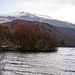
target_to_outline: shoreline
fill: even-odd
[[[35,50],[29,51],[31,50],[26,51],[20,50],[16,50],[11,48],[10,50],[4,48],[4,50],[0,50],[0,53],[9,52],[13,52],[26,53],[33,53],[44,52],[44,53],[49,52],[49,53],[53,52],[57,52],[58,50],[58,48],[75,48],[75,47],[58,47],[54,50],[50,50],[46,51],[40,50]]]

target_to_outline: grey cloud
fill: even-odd
[[[43,2],[48,3],[52,4],[50,3],[61,4],[68,4],[75,5],[75,0],[13,0],[14,1],[19,1],[23,2],[21,1],[26,2],[34,2],[38,3],[36,2],[42,3]],[[11,1],[12,1],[12,0],[11,0]]]
[[[54,2],[62,4],[75,4],[75,0],[53,0]]]
[[[52,3],[56,3],[59,4],[57,3],[64,4],[70,4],[74,5],[75,4],[75,0],[22,0],[25,1],[29,1],[33,2],[31,1],[36,2],[45,2]]]

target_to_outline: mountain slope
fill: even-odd
[[[5,18],[0,18],[0,23],[4,23],[12,21],[13,20],[9,20]]]
[[[63,21],[58,20],[54,19],[50,18],[52,17],[40,15],[35,14],[31,14],[27,12],[16,12],[18,13],[13,13],[9,15],[4,16],[0,16],[0,18],[5,18],[9,20],[14,20],[19,19],[20,20],[24,20],[37,21],[50,24],[54,26],[61,27],[63,27],[75,29],[75,25],[74,24]]]
[[[42,32],[46,32],[46,33],[50,34],[50,36],[54,38],[58,41],[59,45],[60,46],[65,47],[63,46],[70,47],[75,47],[75,29],[68,28],[58,27],[50,25],[47,23],[43,23],[35,21],[19,20],[16,20],[6,23],[1,24],[1,25],[6,26],[8,26],[13,29],[16,24],[26,24],[32,26],[32,27],[37,26],[41,29]]]

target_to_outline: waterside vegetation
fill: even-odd
[[[8,51],[12,50],[15,51],[30,52],[35,52],[40,51],[47,52],[45,51],[51,52],[52,51],[56,51],[56,49],[58,46],[58,45],[57,41],[50,36],[50,35],[45,32],[42,32],[38,25],[36,26],[34,26],[32,27],[26,24],[16,24],[14,28],[12,29],[7,26],[1,26],[0,24],[0,50],[3,51]]]

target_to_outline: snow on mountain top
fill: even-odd
[[[4,14],[0,15],[1,16],[5,16],[5,17],[9,16],[13,16],[17,17],[24,16],[36,17],[44,19],[52,19],[52,18],[46,15],[42,15],[34,13],[35,14],[32,14],[28,12],[22,12],[24,11],[20,12],[13,12],[8,14]]]
[[[48,19],[52,19],[52,18],[46,15],[42,15],[34,13],[35,14],[32,14],[28,12],[25,12],[21,11],[23,12],[18,12],[12,13],[12,16],[20,17],[21,16],[26,16],[35,17]]]
[[[48,19],[52,19],[50,16],[38,14],[35,13],[33,14],[39,17]]]
[[[30,14],[27,12],[13,12],[11,13],[5,14],[1,14],[1,16],[22,16]]]

